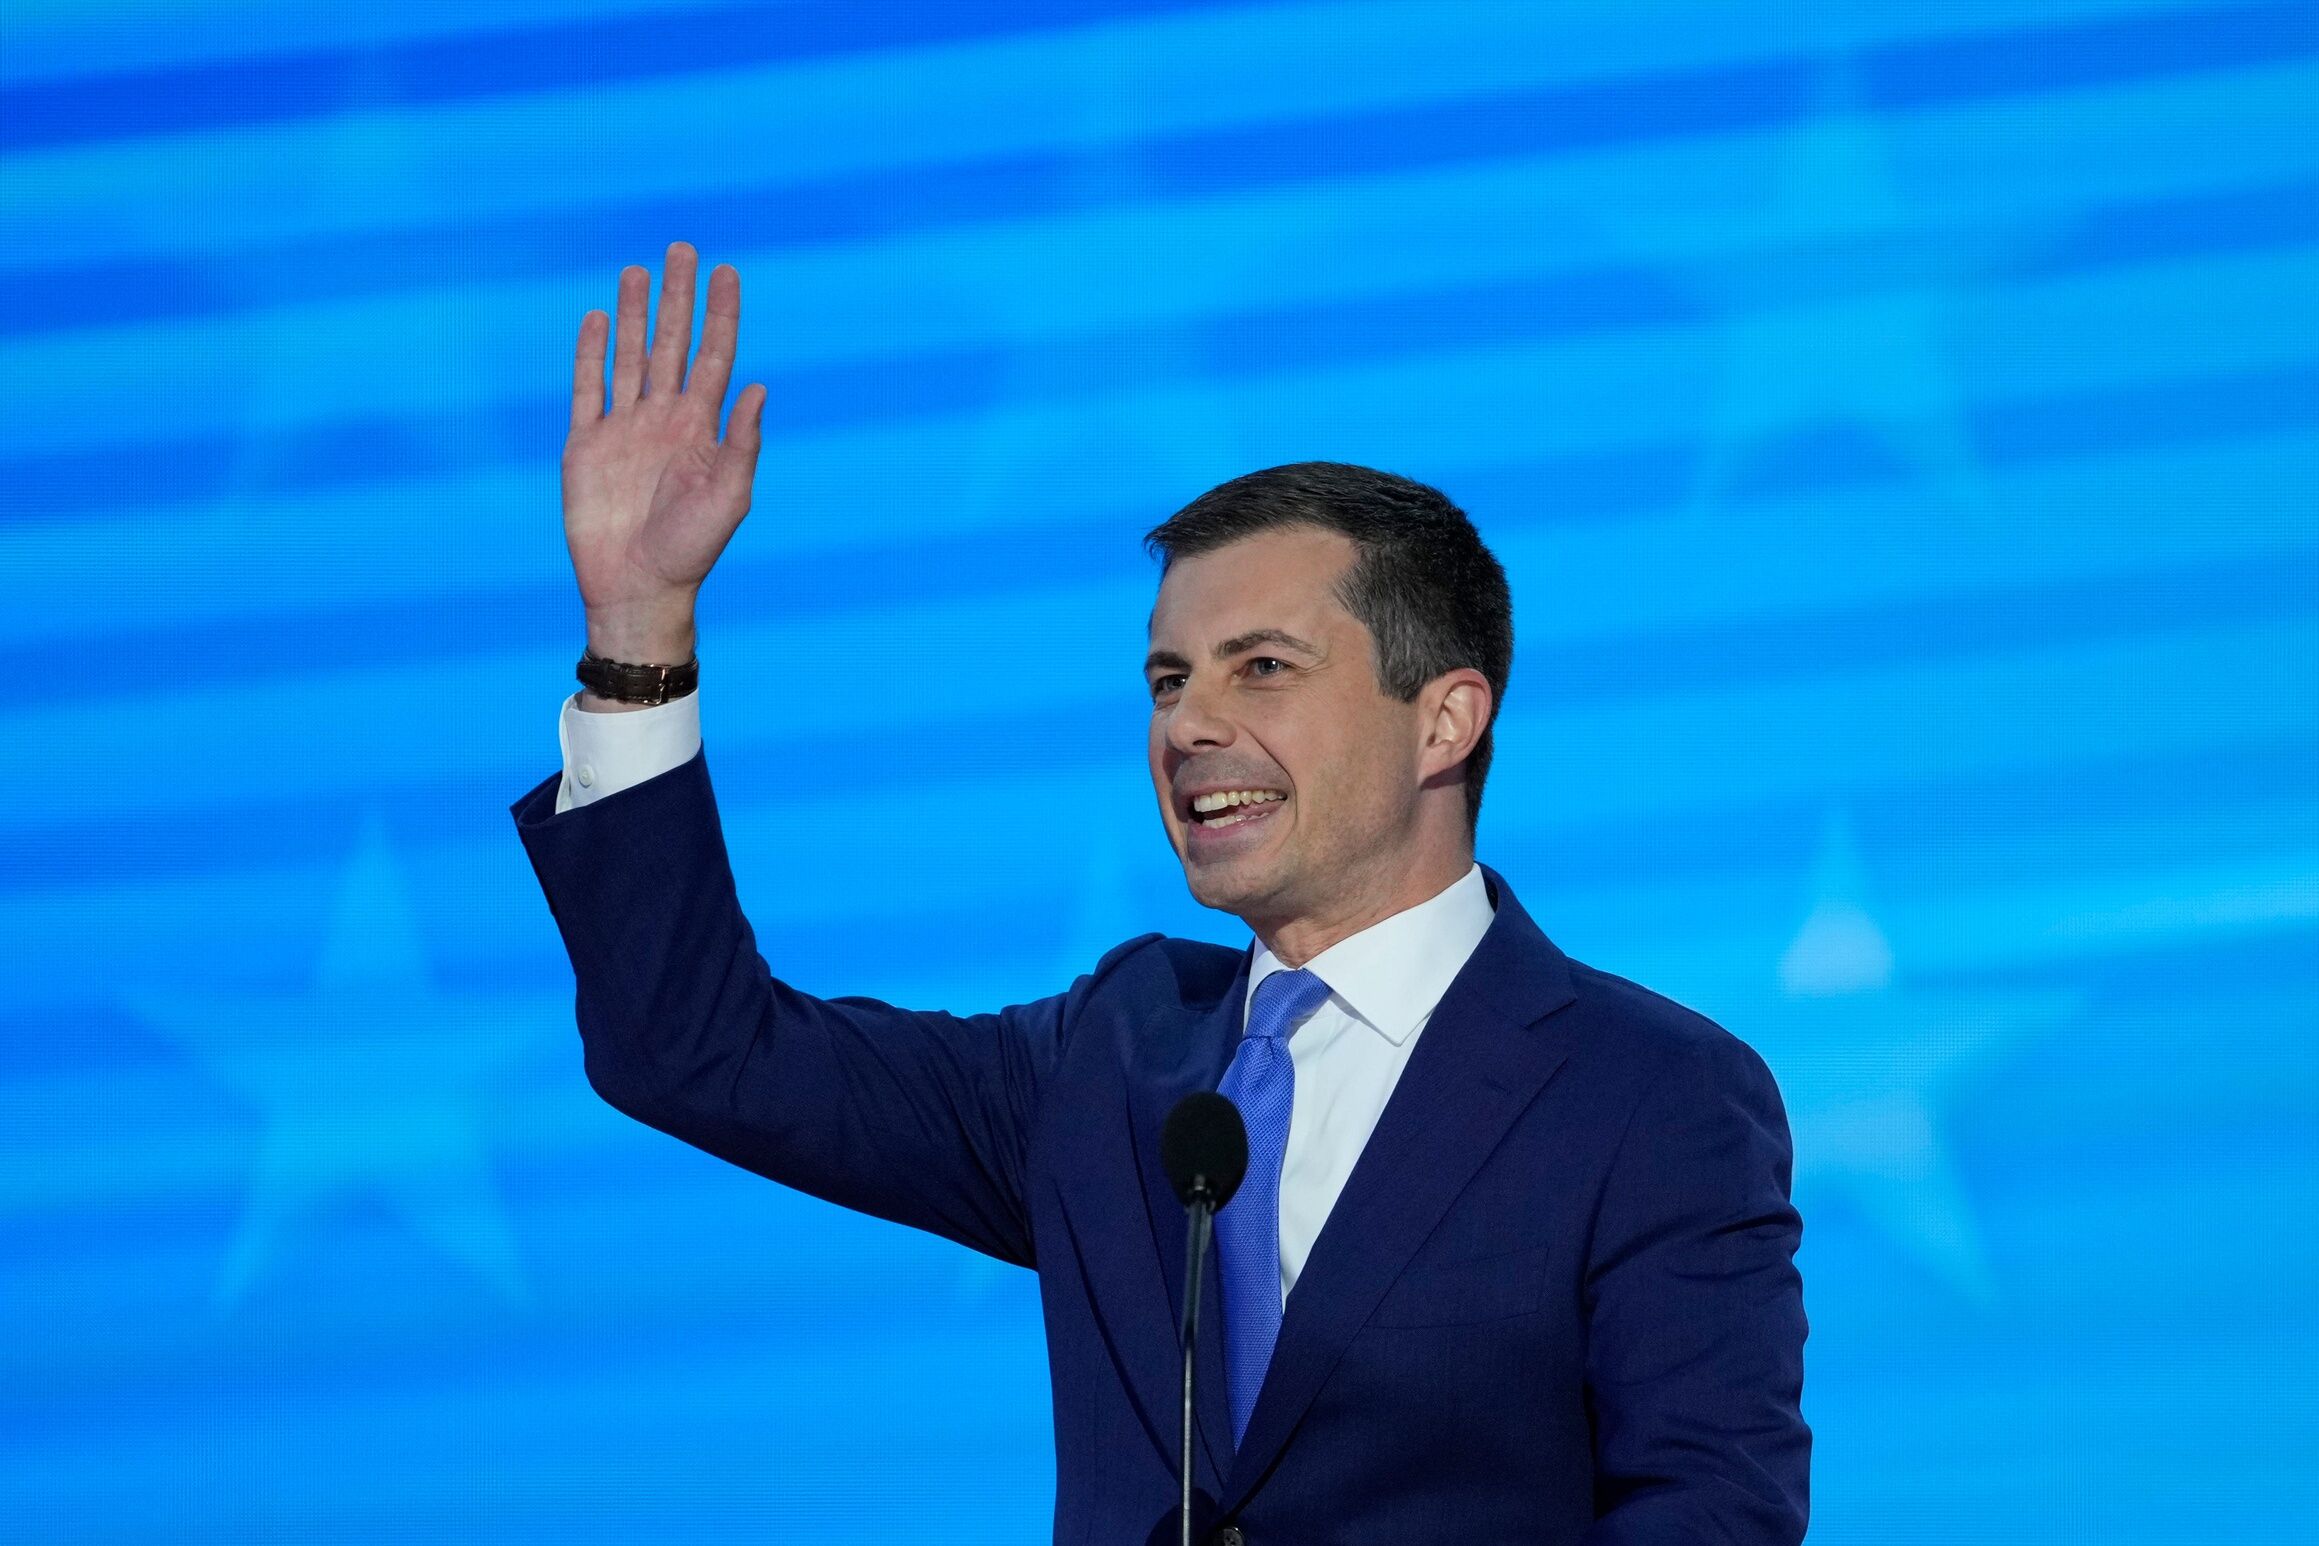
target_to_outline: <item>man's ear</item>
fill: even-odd
[[[1429,784],[1446,771],[1462,767],[1489,727],[1495,703],[1487,678],[1474,668],[1457,668],[1434,679],[1421,690],[1419,702],[1422,737],[1420,748],[1420,780]]]

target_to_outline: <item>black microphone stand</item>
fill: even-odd
[[[1181,1546],[1192,1546],[1196,1350],[1201,1290],[1215,1212],[1230,1201],[1246,1174],[1248,1155],[1244,1120],[1229,1099],[1213,1092],[1196,1090],[1180,1099],[1169,1113],[1161,1133],[1161,1160],[1173,1191],[1187,1210],[1186,1275],[1180,1336],[1182,1354],[1180,1476],[1181,1480]]]
[[[1194,1383],[1196,1335],[1205,1257],[1211,1240],[1214,1207],[1213,1193],[1202,1181],[1196,1188],[1187,1209],[1187,1272],[1181,1340],[1183,1355],[1181,1390],[1181,1479],[1180,1524],[1181,1546],[1193,1546]]]

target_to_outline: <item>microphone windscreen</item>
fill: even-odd
[[[1248,1166],[1248,1135],[1241,1114],[1228,1098],[1212,1092],[1196,1091],[1183,1097],[1168,1114],[1161,1135],[1162,1165],[1179,1200],[1188,1207],[1203,1188],[1219,1210],[1229,1201],[1244,1177]]]

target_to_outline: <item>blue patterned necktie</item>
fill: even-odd
[[[1329,996],[1329,986],[1308,970],[1276,971],[1258,984],[1248,1009],[1244,1033],[1218,1089],[1240,1109],[1248,1131],[1249,1165],[1242,1184],[1214,1221],[1223,1299],[1228,1384],[1235,1448],[1242,1440],[1277,1339],[1283,1313],[1279,1248],[1279,1192],[1294,1096],[1294,1070],[1286,1041],[1297,1025]]]

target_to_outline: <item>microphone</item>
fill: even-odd
[[[1229,1099],[1214,1092],[1196,1091],[1183,1097],[1166,1117],[1161,1134],[1161,1161],[1175,1194],[1188,1210],[1185,1284],[1180,1338],[1183,1358],[1181,1390],[1180,1521],[1182,1546],[1192,1546],[1194,1376],[1199,1297],[1215,1211],[1232,1199],[1249,1165],[1247,1133],[1241,1113]]]

